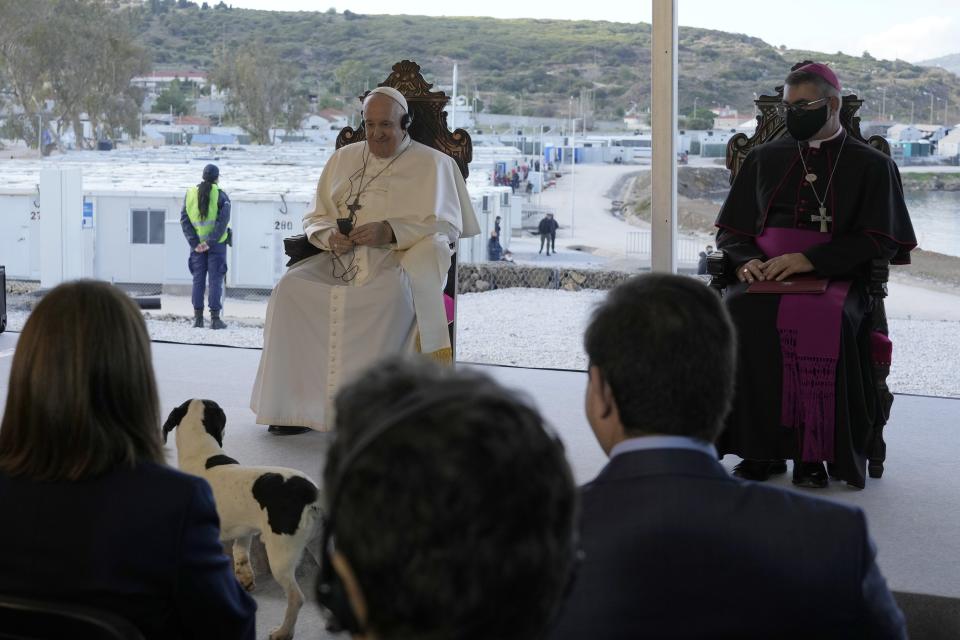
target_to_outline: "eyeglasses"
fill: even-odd
[[[811,107],[830,99],[829,96],[810,102],[803,101],[791,104],[789,103],[781,102],[776,105],[776,112],[781,117],[785,117],[788,111],[795,114],[801,113],[807,110]]]

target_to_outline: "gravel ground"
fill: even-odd
[[[594,306],[603,299],[605,292],[528,289],[515,288],[459,295],[458,342],[458,360],[468,362],[534,367],[585,370],[587,362],[582,345],[582,335]],[[894,365],[887,382],[894,392],[960,398],[960,321],[948,321],[890,318],[889,323],[891,336],[894,342]],[[183,317],[145,313],[148,328],[154,340],[201,344],[213,344],[252,348],[262,348],[262,326],[255,320],[227,319],[230,327],[225,330],[193,329],[191,320]],[[9,310],[8,315],[9,330],[19,330],[27,318],[27,311]]]

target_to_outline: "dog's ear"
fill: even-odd
[[[172,411],[162,428],[163,441],[166,443],[168,434],[178,425],[186,414],[188,410],[191,400],[187,400]]]
[[[204,415],[203,420],[205,429],[208,434],[215,439],[221,448],[223,445],[223,435],[225,428],[226,417],[224,412],[216,402],[211,400],[203,400],[204,406]]]

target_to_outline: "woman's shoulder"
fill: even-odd
[[[36,481],[20,476],[10,477],[0,472],[0,492],[7,501],[41,500],[62,508],[82,510],[86,505],[109,502],[123,512],[130,506],[150,501],[152,513],[181,511],[187,506],[200,502],[211,496],[209,485],[202,478],[184,473],[168,466],[152,462],[142,462],[133,467],[116,469],[95,477],[76,481]]]
[[[124,484],[136,485],[141,487],[161,490],[165,495],[181,499],[188,499],[199,491],[210,492],[209,486],[204,479],[178,470],[167,465],[147,461],[138,463],[135,467],[114,471],[108,481]]]

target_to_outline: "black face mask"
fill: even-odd
[[[786,127],[791,136],[798,141],[803,141],[807,140],[817,133],[826,123],[828,118],[828,106],[826,105],[818,109],[795,111],[789,110],[786,115]]]

